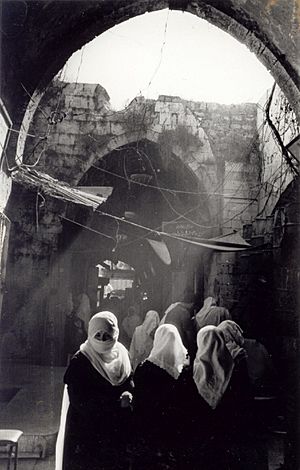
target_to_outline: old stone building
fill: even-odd
[[[259,338],[268,346],[286,383],[290,380],[288,364],[293,364],[299,351],[299,170],[296,159],[287,147],[299,134],[299,7],[296,1],[187,1],[183,0],[133,1],[27,1],[5,1],[1,3],[2,63],[1,96],[12,123],[12,130],[2,156],[0,172],[1,332],[22,331],[24,348],[18,359],[33,363],[62,365],[63,330],[70,292],[85,292],[90,296],[93,311],[97,308],[98,272],[95,264],[111,258],[120,259],[136,269],[139,284],[152,295],[156,293],[156,307],[162,311],[174,297],[183,280],[200,292],[202,298],[209,294],[217,295],[251,336]],[[261,103],[232,106],[184,101],[178,97],[160,96],[157,101],[137,98],[124,110],[114,113],[110,108],[108,95],[100,85],[69,84],[52,80],[74,51],[112,26],[134,16],[164,8],[188,11],[227,31],[253,51],[274,77],[277,86]],[[171,265],[161,262],[139,225],[152,229],[150,241],[162,242],[161,232],[200,239],[212,238],[238,231],[252,248],[239,253],[225,253],[192,246],[188,248],[178,240],[165,240],[171,257]],[[89,187],[112,187],[112,193],[100,207],[76,204],[48,185],[46,192],[44,174],[68,188]],[[108,215],[129,220],[132,226]]]
[[[255,268],[252,262],[240,264],[234,254],[215,254],[200,247],[184,246],[183,242],[164,238],[171,255],[171,265],[167,266],[146,246],[143,231],[137,227],[115,222],[96,211],[51,196],[42,185],[29,184],[26,178],[26,169],[46,174],[72,187],[113,188],[112,196],[98,207],[99,211],[126,219],[126,214],[133,213],[133,223],[175,235],[200,239],[229,234],[239,230],[253,246],[261,245],[264,253],[264,233],[269,251],[272,244],[275,219],[273,209],[278,199],[277,190],[282,194],[294,178],[287,164],[283,165],[260,106],[254,104],[230,105],[188,102],[176,97],[160,96],[157,101],[137,98],[124,110],[117,112],[111,111],[108,94],[100,85],[72,84],[56,81],[46,92],[32,120],[23,158],[27,166],[12,174],[15,182],[7,212],[12,223],[11,235],[13,242],[9,248],[6,279],[7,292],[1,325],[6,329],[18,322],[24,306],[32,314],[27,318],[26,337],[32,359],[49,345],[44,340],[51,333],[55,344],[56,362],[60,364],[64,341],[63,333],[69,295],[87,292],[94,312],[97,306],[97,264],[107,259],[120,259],[135,268],[139,285],[146,291],[160,313],[180,294],[189,285],[195,286],[202,299],[210,292],[219,297],[224,305],[234,310],[237,319],[248,326],[253,306],[245,313],[244,301],[251,303],[251,286],[264,270],[264,261]],[[278,89],[272,107],[273,119],[283,120],[281,134],[290,142],[297,134],[299,128],[288,125],[294,116],[292,111],[282,114],[277,109],[279,101],[283,102],[283,95]],[[296,307],[291,304],[289,317]],[[280,183],[276,185],[279,167]]]

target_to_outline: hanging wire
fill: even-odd
[[[143,183],[138,181],[129,179],[129,180],[125,177],[109,170],[99,167],[94,164],[89,165],[96,170],[110,175],[116,177],[125,181],[130,182],[130,185],[136,185],[145,187],[174,194],[199,195],[206,195],[210,196],[211,195],[224,196],[224,193],[219,193],[211,192],[213,193],[208,193],[204,191],[194,191],[180,190],[152,185],[147,183]],[[72,155],[72,159],[73,158],[82,163],[87,163],[85,160],[81,159],[75,155]],[[133,150],[136,150],[135,146]]]
[[[28,91],[25,86],[21,81],[20,84],[23,89],[33,103],[36,104],[36,102],[33,97]],[[44,111],[39,104],[37,104],[37,108],[38,108],[45,119],[48,120],[49,116],[47,116],[47,115]]]
[[[58,214],[58,217],[74,224],[80,226],[80,227],[92,232],[110,239],[114,241],[115,243],[115,239],[111,236],[87,226],[82,224],[77,221],[67,218],[69,217],[63,216]]]
[[[134,184],[139,184],[143,186],[152,187],[159,190],[164,191],[170,192],[176,194],[176,193],[189,194],[206,194],[204,191],[204,193],[188,191],[178,190],[174,190],[167,188],[161,188],[157,186],[152,186],[144,183],[133,181],[131,182]],[[97,167],[95,165],[91,165],[95,168],[100,171],[106,172],[120,178],[124,178],[124,177],[121,176],[107,170]],[[82,50],[80,66],[79,65],[77,76],[77,78],[79,73],[80,67],[82,62],[83,50]],[[226,176],[224,177],[228,179],[229,173],[234,169],[233,166]],[[166,27],[167,23],[166,21],[165,30],[166,32]],[[219,195],[222,196],[224,194],[220,193]],[[129,182],[128,178],[125,178],[128,182]],[[218,195],[217,193],[212,193],[214,196],[214,194]],[[48,132],[48,135],[50,135],[50,132]],[[59,102],[59,100],[57,105],[58,107]],[[44,136],[40,138],[45,138]],[[60,72],[63,72],[63,68],[62,71]],[[80,161],[84,162],[83,160]],[[44,151],[46,150],[45,148]],[[37,161],[36,164],[38,163]]]
[[[71,82],[74,83],[75,83],[76,86],[78,83],[79,76],[80,72],[83,62],[83,56],[85,51],[85,47],[84,45],[81,49],[80,60],[76,75],[75,82]],[[69,109],[70,109],[74,100],[74,95],[73,97],[70,101],[69,105]],[[66,74],[66,71],[65,72]]]
[[[150,228],[134,222],[125,219],[112,214],[107,213],[99,209],[96,209],[96,212],[102,215],[112,219],[118,222],[123,222],[123,223],[137,228],[142,229],[147,231],[147,235],[150,234],[162,235],[178,240],[185,241],[191,243],[198,244],[193,242],[192,242],[181,237],[172,235],[160,230]],[[81,226],[81,227],[111,239],[115,242],[115,238],[91,228],[79,223],[79,222],[75,221],[64,216],[58,216],[64,218],[69,221]],[[226,223],[239,215],[247,209],[246,206],[240,213],[236,214],[232,217],[223,223]],[[62,196],[55,195],[54,197],[58,197],[63,200],[66,200],[66,198]],[[118,224],[116,239],[118,240],[119,225]],[[83,204],[83,200],[79,202]],[[40,189],[43,188],[41,184]],[[77,196],[75,194],[75,199]],[[248,206],[252,203],[250,202]],[[136,242],[136,240],[133,241]],[[73,202],[75,201],[70,201]]]
[[[26,134],[26,138],[29,137],[35,138],[38,139],[44,138],[44,136],[40,136],[32,134],[28,132]],[[10,132],[16,133],[18,134],[22,134],[22,131],[21,130],[17,130],[12,128],[10,128]]]
[[[186,214],[179,214],[177,218],[174,219],[175,222],[177,220]],[[217,226],[215,226],[201,226],[201,228],[213,228]],[[230,220],[234,218],[240,214],[236,214],[231,218],[224,222],[225,223]],[[150,234],[153,230],[148,227],[144,227],[144,229],[149,230],[150,230]],[[194,208],[190,208],[186,213],[190,212],[191,211],[196,209]],[[245,211],[247,209],[248,205],[241,211],[241,213]],[[81,203],[85,204],[84,201],[81,201]],[[269,179],[274,175],[272,174]],[[193,223],[194,223],[194,221],[190,221]],[[249,205],[252,203],[253,203],[252,201]],[[279,169],[275,170],[278,171]],[[198,207],[197,205],[196,207]],[[189,220],[191,220],[190,218]]]
[[[172,206],[170,202],[165,196],[163,193],[163,191],[173,192],[177,193],[196,194],[201,194],[199,191],[198,193],[176,190],[172,190],[168,188],[161,188],[158,186],[153,186],[134,181],[131,183],[140,184],[143,186],[153,187],[161,192],[161,194],[164,198],[170,207],[178,216],[176,220],[179,218],[183,217],[183,214],[178,213]],[[98,167],[94,167],[98,170],[113,174],[118,177],[122,178],[121,176],[107,171],[109,170],[104,170]],[[152,165],[151,161],[152,171],[153,171],[157,182],[158,184],[158,182],[157,176],[155,170]],[[39,158],[35,164],[30,166],[35,166],[39,161],[41,156],[40,154]],[[125,177],[124,179],[130,184],[128,178],[128,174],[126,179]],[[186,219],[193,223],[197,225],[195,222],[190,219]],[[150,85],[152,80],[153,80],[154,76],[153,76],[150,81],[148,86]],[[241,212],[244,212],[247,208],[246,206]],[[234,218],[240,214],[236,214],[232,217]],[[194,208],[188,210],[188,212],[194,210]],[[165,32],[166,34],[166,29],[167,23],[166,21]],[[145,154],[146,157],[149,161],[149,157]],[[145,108],[144,116],[145,118],[146,106]],[[139,153],[140,152],[137,147],[137,153]],[[55,108],[58,108],[59,102],[58,100],[57,107]],[[250,202],[249,206],[252,203]],[[125,168],[126,170],[126,166],[125,164]],[[206,226],[202,226],[200,227],[204,227]],[[147,227],[143,228],[147,229]],[[233,167],[231,170],[232,171]],[[123,173],[126,174],[125,172]],[[232,219],[227,219],[230,220]],[[213,227],[208,227],[211,228]]]
[[[39,190],[37,190],[36,199],[35,209],[36,221],[36,230],[38,233],[39,229],[39,205],[38,207],[39,199]]]
[[[149,81],[145,91],[147,92],[149,89],[160,67],[162,62],[164,49],[166,44],[167,34],[167,30],[169,19],[169,15],[170,11],[168,8],[164,29],[164,33],[162,45],[160,51],[160,55],[158,63],[154,71],[154,72]],[[141,122],[139,127],[138,136],[136,143],[136,148],[138,149],[140,137],[144,123],[146,115],[148,108],[147,103],[145,100],[144,106],[144,110]]]
[[[222,227],[240,215],[242,215],[255,201],[255,199],[253,199],[238,213],[227,219],[221,224]],[[132,244],[140,240],[145,238],[151,234],[151,230],[144,235],[142,235],[129,242],[121,244],[119,245],[122,246],[127,246]],[[258,189],[257,196],[258,196],[262,188],[265,184],[265,182],[258,184],[259,188],[259,191]],[[206,227],[208,229],[218,228],[221,225],[217,224],[219,225],[215,225]],[[173,223],[180,219],[182,217],[178,217],[170,221],[167,222],[169,223]],[[202,201],[198,206],[187,211],[184,215],[193,210],[202,205]],[[279,167],[277,170],[275,170],[273,174],[271,174],[270,178],[271,178],[279,171]],[[153,228],[154,232],[158,232],[160,229],[160,225],[159,227]],[[259,212],[252,218],[254,219],[259,216]],[[206,234],[208,230],[207,230],[202,233],[202,237]]]
[[[287,163],[290,168],[295,175],[299,175],[299,171],[297,167],[295,165],[293,161],[293,159],[284,145],[280,134],[273,122],[270,115],[270,111],[271,105],[275,90],[276,83],[274,82],[265,112],[267,121],[269,125],[272,130],[276,140]]]

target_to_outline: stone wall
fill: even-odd
[[[137,98],[124,110],[116,112],[110,109],[108,95],[100,85],[74,84],[55,82],[45,95],[35,116],[30,133],[42,138],[47,134],[47,140],[32,153],[32,149],[37,145],[37,139],[28,139],[24,158],[29,160],[31,164],[36,163],[36,168],[72,185],[77,185],[83,175],[98,159],[123,145],[145,138],[158,144],[162,153],[167,157],[168,152],[175,154],[195,174],[204,190],[208,192],[212,212],[217,218],[217,223],[222,225],[222,220],[229,220],[225,227],[226,233],[233,229],[241,229],[243,221],[247,221],[255,212],[251,187],[256,187],[259,176],[260,157],[257,143],[256,122],[256,104],[232,105],[221,105],[213,103],[199,103],[183,100],[178,97],[160,96],[157,101]],[[231,219],[249,204],[250,210],[241,222],[231,223]],[[223,193],[236,199],[221,199]]]
[[[292,105],[299,108],[299,76],[298,46],[299,38],[299,8],[296,0],[258,1],[231,0],[227,2],[211,0],[201,2],[181,0],[158,0],[154,1],[128,0],[121,0],[117,3],[104,0],[96,2],[74,2],[69,0],[62,3],[57,0],[46,6],[29,2],[2,2],[3,58],[3,72],[1,76],[3,97],[15,123],[21,124],[22,117],[29,100],[21,85],[22,83],[31,96],[36,88],[43,89],[58,72],[73,53],[102,32],[119,23],[137,15],[165,8],[172,8],[190,12],[223,29],[250,48],[271,72],[288,97]],[[64,38],[63,45],[60,38]]]
[[[266,218],[259,218],[253,224],[244,226],[244,238],[253,246],[252,250],[239,253],[214,253],[205,287],[206,295],[215,295],[220,299],[220,303],[230,309],[233,316],[242,326],[248,336],[264,338],[273,346],[280,343],[282,347],[293,350],[294,339],[299,337],[300,331],[299,306],[300,273],[299,266],[300,246],[299,242],[300,238],[299,228],[300,218],[299,191],[299,178],[295,178],[277,203],[275,214]]]
[[[266,119],[266,114],[267,104],[270,98],[270,90],[267,95],[261,100],[257,108],[257,127],[259,135],[260,149],[262,156],[261,181],[262,184],[259,196],[259,210],[263,216],[270,215],[280,197],[292,180],[294,176],[282,153],[282,150],[275,136]],[[300,128],[295,115],[280,88],[276,85],[269,112],[270,117],[278,131],[283,144],[286,145],[299,135]]]
[[[234,230],[241,230],[242,226],[254,218],[257,212],[258,205],[257,201],[258,195],[257,190],[260,180],[261,154],[260,156],[258,135],[256,129],[256,121],[257,105],[249,103],[237,105],[222,105],[215,103],[201,103],[187,102],[187,106],[194,112],[209,139],[213,153],[218,163],[218,190],[222,195],[220,210],[221,214],[222,234],[230,233]]]
[[[37,171],[42,171],[59,180],[76,186],[82,177],[97,160],[120,146],[144,138],[158,145],[164,158],[168,158],[169,153],[176,155],[194,175],[198,182],[200,191],[208,192],[211,206],[215,203],[218,226],[222,225],[223,209],[226,219],[236,214],[239,208],[219,203],[224,200],[218,195],[225,191],[236,197],[248,197],[247,189],[257,176],[257,171],[250,172],[254,162],[256,168],[260,161],[256,141],[256,106],[247,104],[234,106],[187,102],[177,97],[161,96],[157,101],[140,98],[135,100],[124,110],[115,113],[110,107],[108,94],[100,85],[74,84],[55,82],[42,99],[30,128],[24,155],[23,162],[34,166]],[[60,216],[65,216],[66,203],[47,197],[45,201],[37,188],[26,188],[14,183],[9,209],[12,224],[7,281],[7,292],[18,292],[18,297],[7,299],[4,308],[4,323],[8,329],[18,317],[22,303],[31,313],[31,318],[36,328],[48,335],[51,321],[47,319],[53,306],[53,296],[59,300],[55,309],[60,320],[63,316],[64,306],[63,300],[71,289],[70,272],[70,261],[59,259],[67,253],[57,253],[58,239],[63,227]],[[29,334],[30,341],[29,350],[35,355],[42,337]],[[228,223],[225,228],[229,231],[239,226]],[[237,173],[243,185],[237,186]],[[26,331],[31,332],[33,327],[30,323]]]
[[[196,103],[182,100],[177,97],[161,96],[156,100],[135,99],[124,111],[114,112],[110,107],[108,94],[100,85],[70,84],[56,82],[41,102],[29,132],[36,138],[28,138],[24,159],[26,163],[35,164],[35,168],[72,185],[77,185],[83,175],[97,160],[120,146],[143,137],[158,144],[167,158],[168,152],[175,153],[190,169],[209,192],[224,194],[217,201],[221,203],[217,212],[217,221],[225,233],[241,229],[243,225],[251,227],[251,234],[244,231],[244,236],[253,244],[272,243],[275,229],[273,215],[255,220],[260,208],[260,191],[270,174],[278,169],[278,150],[273,141],[271,148],[277,150],[273,162],[275,170],[269,168],[269,141],[262,142],[266,135],[257,124],[257,106],[253,104],[237,105],[222,105],[211,103]],[[63,313],[63,294],[71,290],[70,274],[64,261],[53,261],[57,247],[57,241],[62,228],[60,216],[64,214],[65,203],[48,198],[45,205],[37,190],[31,191],[15,185],[11,200],[12,242],[10,249],[8,286],[11,291],[17,290],[24,299],[31,292],[27,305],[30,311],[41,311],[41,299],[50,285],[57,298],[62,297],[56,310]],[[252,255],[215,254],[210,262],[211,269],[204,273],[205,282],[205,294],[213,293],[220,297],[221,302],[232,310],[238,319],[246,324],[248,319],[241,316],[244,307],[241,300],[255,297],[256,284],[262,275],[272,276],[273,262],[269,252]],[[13,318],[18,310],[19,300],[15,298],[5,315]],[[289,276],[289,267],[285,266],[280,280]],[[56,279],[65,279],[66,285],[63,291]],[[45,280],[43,285],[36,289],[39,277]],[[31,345],[31,351],[35,351],[36,345]],[[37,313],[36,322],[41,322]],[[19,284],[25,278],[26,282]]]
[[[124,110],[116,112],[111,109],[107,92],[99,85],[65,83],[56,81],[48,90],[40,103],[31,126],[23,158],[24,162],[55,178],[71,185],[76,186],[82,177],[97,160],[120,146],[144,138],[158,144],[164,159],[168,157],[168,153],[173,153],[182,161],[199,180],[199,189],[207,192],[211,210],[211,215],[215,217],[215,224],[221,228],[224,222],[223,233],[239,230],[255,216],[257,208],[256,193],[261,164],[257,138],[256,121],[257,108],[255,104],[231,105],[222,105],[214,103],[199,103],[183,100],[178,97],[160,96],[157,101],[137,98]],[[34,239],[30,236],[28,247],[34,253],[39,250],[45,252],[45,244],[55,250],[57,238],[61,225],[58,215],[64,205],[54,202],[44,205],[42,199],[38,197],[38,230],[34,229],[31,219],[23,227],[25,234],[34,231]],[[14,212],[18,212],[17,206],[22,203],[25,197],[19,197]],[[36,218],[35,202],[33,202],[31,217]],[[22,250],[26,250],[26,234]],[[16,243],[20,236],[20,231],[16,235]]]

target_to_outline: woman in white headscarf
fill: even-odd
[[[198,349],[196,355],[193,367],[193,377],[199,393],[213,410],[216,408],[223,396],[228,386],[234,366],[234,362],[221,333],[213,326],[206,326],[199,331],[197,337],[197,345]]]
[[[199,331],[197,337],[197,344],[198,348],[193,368],[193,378],[199,394],[213,411],[212,415],[215,450],[216,468],[219,468],[219,462],[223,460],[224,468],[241,469],[251,468],[246,465],[246,457],[241,458],[243,451],[250,441],[250,436],[253,429],[251,391],[246,364],[246,356],[242,347],[243,339],[240,327],[234,322],[224,322],[217,327],[213,326],[206,326]],[[198,421],[201,425],[201,415]],[[254,468],[253,460],[250,464]],[[230,460],[224,463],[226,458]]]
[[[136,468],[160,469],[160,465],[169,465],[165,468],[177,468],[172,458],[175,442],[175,434],[180,423],[178,416],[181,404],[176,394],[178,380],[187,362],[187,350],[184,346],[177,328],[173,325],[163,324],[156,330],[152,349],[148,358],[141,364],[137,368],[134,375],[135,390],[134,397],[134,411],[136,427],[142,452],[136,456]]]
[[[143,323],[135,329],[130,346],[129,353],[131,360],[133,371],[135,371],[136,367],[148,357],[152,349],[153,344],[153,340],[155,331],[159,325],[160,320],[159,316],[157,312],[153,310],[149,310],[146,315]]]
[[[245,340],[244,341],[243,331],[239,325],[235,322],[231,320],[225,320],[219,324],[217,328],[221,332],[223,336],[228,350],[235,361],[240,360],[247,357],[246,351],[243,347]]]
[[[93,316],[89,322],[88,329],[88,339],[80,346],[80,350],[73,356],[64,377],[64,381],[67,387],[68,396],[64,395],[65,400],[69,397],[69,405],[64,404],[64,409],[68,408],[65,423],[62,470],[78,470],[87,469],[92,470],[121,468],[120,463],[120,457],[123,451],[122,444],[124,440],[124,429],[123,424],[127,421],[123,414],[128,412],[130,408],[125,409],[129,404],[132,387],[131,378],[131,367],[128,352],[124,346],[117,341],[119,332],[117,318],[110,312],[100,312]],[[56,470],[60,470],[59,456],[56,458]],[[64,421],[63,416],[61,420],[62,426]]]
[[[204,327],[209,325],[218,326],[222,321],[231,319],[231,316],[228,310],[224,307],[218,306],[216,300],[212,297],[207,297],[204,301],[203,307],[198,312],[195,317],[198,330]]]

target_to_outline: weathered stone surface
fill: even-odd
[[[263,186],[260,194],[259,201],[260,210],[263,210],[264,215],[271,213],[279,198],[294,178],[294,174],[283,155],[282,150],[272,130],[266,121],[265,108],[270,97],[266,96],[259,105],[257,109],[257,126],[259,135],[260,149],[264,156],[262,164],[262,170],[261,179]],[[278,130],[282,140],[282,145],[287,145],[295,138],[299,135],[300,129],[295,115],[284,95],[278,87],[276,87],[272,100],[269,113],[270,118]],[[293,159],[293,163],[299,170],[299,164]]]
[[[142,13],[169,7],[189,11],[209,21],[228,32],[249,46],[272,73],[287,95],[291,103],[297,106],[299,98],[296,87],[299,82],[299,59],[298,55],[299,37],[299,8],[296,0],[265,0],[261,2],[254,0],[232,0],[225,2],[218,0],[207,0],[203,2],[180,0],[161,1],[121,0],[114,2],[106,0],[66,2],[53,1],[45,6],[42,2],[18,2],[6,1],[2,2],[3,60],[2,91],[10,113],[13,117],[14,122],[20,121],[22,114],[21,108],[28,103],[28,96],[20,84],[24,85],[31,95],[38,85],[42,89],[62,67],[71,54],[96,36],[115,24]]]
[[[191,12],[211,22],[231,34],[250,48],[271,72],[285,93],[291,105],[299,116],[299,38],[299,6],[297,0],[265,0],[261,2],[254,0],[231,0],[226,2],[219,0],[194,1],[178,0],[147,0],[120,0],[113,2],[108,0],[88,1],[53,1],[46,4],[41,1],[27,1],[21,2],[6,0],[1,3],[2,59],[1,94],[16,129],[20,126],[27,108],[27,116],[22,124],[25,130],[33,115],[29,108],[35,108],[39,102],[39,90],[43,90],[56,73],[60,70],[72,53],[99,34],[118,23],[136,15],[169,7],[175,9]],[[99,89],[84,101],[80,98],[88,89],[89,85],[83,84],[77,96],[73,98],[78,111],[88,109],[101,110],[109,99],[107,92],[99,93]],[[17,155],[21,158],[24,148],[24,138],[19,137]],[[15,139],[11,139],[10,153],[15,157]],[[85,116],[78,113],[78,122],[85,123]],[[172,97],[171,103],[176,107],[179,97]],[[211,137],[211,145],[217,136],[212,128]],[[199,109],[201,119],[205,119],[200,113],[206,108],[204,103]],[[34,94],[34,99],[28,109],[29,97]],[[168,97],[162,97],[162,101],[168,101]],[[224,116],[224,120],[229,120],[228,116]]]
[[[2,15],[1,29],[3,33],[2,54],[1,93],[17,131],[26,112],[24,127],[28,130],[34,111],[28,108],[29,97],[36,89],[43,90],[53,77],[61,68],[72,53],[94,37],[110,27],[133,16],[165,7],[187,10],[225,30],[249,47],[270,71],[283,90],[299,117],[299,8],[297,0],[227,0],[188,1],[184,0],[150,0],[146,1],[130,0],[100,1],[32,2],[21,2],[5,1],[1,3]],[[17,256],[20,262],[11,267],[10,286],[21,298],[12,303],[7,315],[15,314],[15,309],[30,291],[32,297],[27,304],[28,310],[41,314],[34,319],[41,329],[28,325],[27,332],[33,341],[32,348],[33,352],[38,344],[32,331],[44,331],[45,323],[42,319],[44,312],[43,298],[47,292],[45,286],[35,293],[40,277],[47,279],[50,254],[57,242],[57,233],[46,235],[41,227],[39,232],[24,221],[23,239],[16,237],[16,245],[13,256]],[[202,103],[197,109],[200,127],[205,131],[212,152],[217,162],[223,162],[229,156],[236,163],[247,148],[252,147],[252,138],[256,122],[250,107],[242,118],[234,108],[221,109],[218,105],[209,105]],[[87,144],[77,146],[76,135],[74,141],[65,137],[59,142],[59,124],[52,123],[54,131],[50,133],[50,141],[58,148],[45,155],[47,167],[58,177],[75,184],[94,161],[94,156],[89,154]],[[86,109],[102,112],[108,99],[82,98],[88,89],[83,86],[75,100],[74,111],[67,116],[65,121],[74,124],[74,134],[87,134],[96,129],[92,126],[87,129]],[[247,285],[242,283],[242,274],[254,276],[254,269],[250,274],[242,269],[236,269],[241,281],[239,285],[233,280],[233,272],[226,272],[225,262],[221,265],[219,275],[224,275],[224,297],[234,299],[236,290],[245,295]],[[120,123],[109,123],[108,127],[102,123],[106,135],[115,130],[119,136],[98,146],[102,154],[135,138],[129,129],[122,135]],[[178,97],[169,99],[169,111],[173,114],[166,126],[167,131],[172,131],[177,118]],[[289,294],[296,290],[295,284],[291,284],[288,295],[281,294],[278,310],[286,305]],[[284,280],[292,273],[288,265],[278,285],[278,291],[286,287]],[[204,172],[201,166],[197,168],[197,153],[191,162],[200,179]],[[17,155],[21,158],[24,150],[24,139],[19,138]],[[248,166],[255,161],[258,149],[254,148],[249,154]],[[162,115],[154,116],[154,124],[162,126],[163,122]],[[270,152],[268,165],[272,165],[278,158]],[[157,138],[162,129],[151,130],[152,139]],[[50,285],[56,287],[55,280],[62,278],[53,274]],[[12,140],[10,154],[15,156],[15,144]],[[35,209],[35,194],[28,205]],[[287,319],[295,305],[290,301]],[[78,159],[84,157],[84,162],[72,161],[76,154]],[[32,209],[31,220],[36,220],[36,212]],[[168,97],[162,97],[163,106],[168,102]],[[229,126],[221,130],[222,121]],[[63,312],[62,308],[56,308],[54,312]],[[65,133],[72,137],[72,129]],[[57,273],[61,269],[58,261]],[[70,101],[63,106],[70,107]],[[49,106],[47,116],[52,111]],[[17,224],[18,217],[12,221]],[[210,170],[207,163],[205,170]],[[295,268],[291,270],[298,275]],[[236,113],[239,117],[234,119]]]
[[[94,116],[93,108],[84,110],[77,116],[72,96],[80,96],[85,103],[91,102],[84,94],[93,96],[97,102],[108,98],[105,90],[94,85],[77,85],[56,82],[48,91],[39,105],[50,114],[52,109],[56,109],[59,98],[60,112],[66,114],[65,118],[51,127],[45,152],[40,158],[37,168],[47,172],[54,177],[75,185],[96,161],[120,146],[145,138],[160,145],[177,155],[191,169],[210,194],[215,186],[224,196],[222,215],[223,230],[227,232],[240,229],[242,225],[251,222],[258,212],[258,204],[262,205],[264,197],[260,183],[260,168],[269,162],[268,140],[263,140],[266,132],[261,124],[264,117],[261,110],[257,119],[258,110],[256,104],[226,105],[186,101],[176,97],[162,96],[155,102],[150,99],[149,112],[143,123],[145,131],[141,131],[139,121],[148,102],[142,97],[133,101],[131,105],[124,110],[112,113],[109,107],[109,101],[105,101],[105,106]],[[45,135],[46,123],[42,111],[37,111],[30,132],[34,135]],[[36,142],[30,141],[24,155],[30,155],[30,148]],[[164,125],[154,124],[157,117]],[[274,194],[270,200],[275,201],[277,196]],[[171,120],[176,109],[176,119]],[[265,103],[261,103],[260,109],[265,108]],[[127,125],[127,117],[130,121],[130,126]],[[35,161],[31,156],[31,164]],[[100,97],[96,98],[99,91]]]

